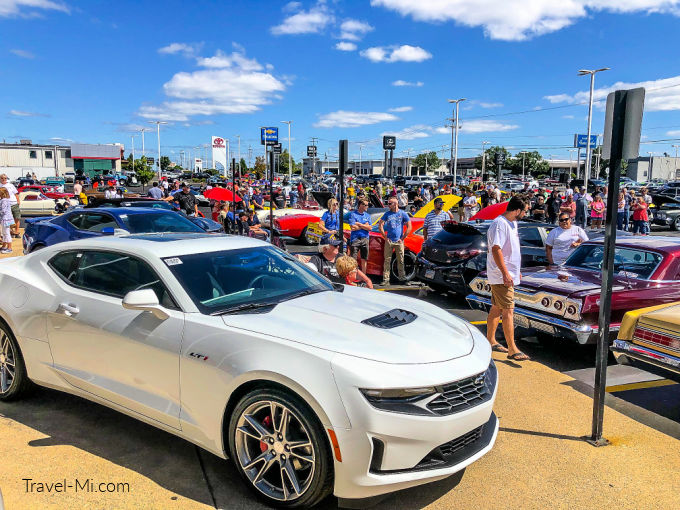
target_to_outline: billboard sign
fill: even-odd
[[[221,164],[223,169],[226,170],[227,166],[226,141],[224,138],[216,136],[212,136],[212,156],[213,166],[216,167],[217,163]]]
[[[392,150],[396,149],[396,136],[389,135],[387,136],[383,136],[383,149],[388,150]]]
[[[307,156],[310,157],[316,157],[317,153],[317,147],[315,146],[307,146]]]
[[[574,134],[574,148],[587,148],[587,144],[588,134]],[[592,149],[596,148],[598,135],[591,135],[590,140],[590,148]]]
[[[278,143],[278,127],[262,127],[261,130],[261,144],[270,146]]]
[[[276,143],[272,145],[272,149],[274,154],[279,155],[282,153],[282,144],[280,143]]]

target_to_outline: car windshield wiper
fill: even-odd
[[[247,303],[219,310],[209,314],[213,316],[217,315],[221,315],[238,313],[244,311],[262,309],[268,308],[267,312],[275,307],[277,303],[261,303],[256,302],[252,303]]]

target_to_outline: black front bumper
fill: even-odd
[[[425,283],[431,283],[437,286],[446,288],[458,294],[464,295],[468,294],[470,290],[461,271],[465,268],[460,265],[452,266],[445,266],[437,265],[419,256],[416,263],[416,279]]]

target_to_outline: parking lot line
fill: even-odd
[[[666,379],[661,379],[659,380],[645,381],[641,382],[624,384],[615,385],[606,387],[606,392],[612,393],[613,392],[618,392],[631,390],[642,389],[666,386],[674,385],[678,383],[674,381]]]

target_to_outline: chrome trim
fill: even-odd
[[[610,349],[620,364],[626,357],[634,359],[680,374],[680,358],[678,357],[650,349],[622,340],[616,339]],[[664,361],[658,360],[660,356]]]

